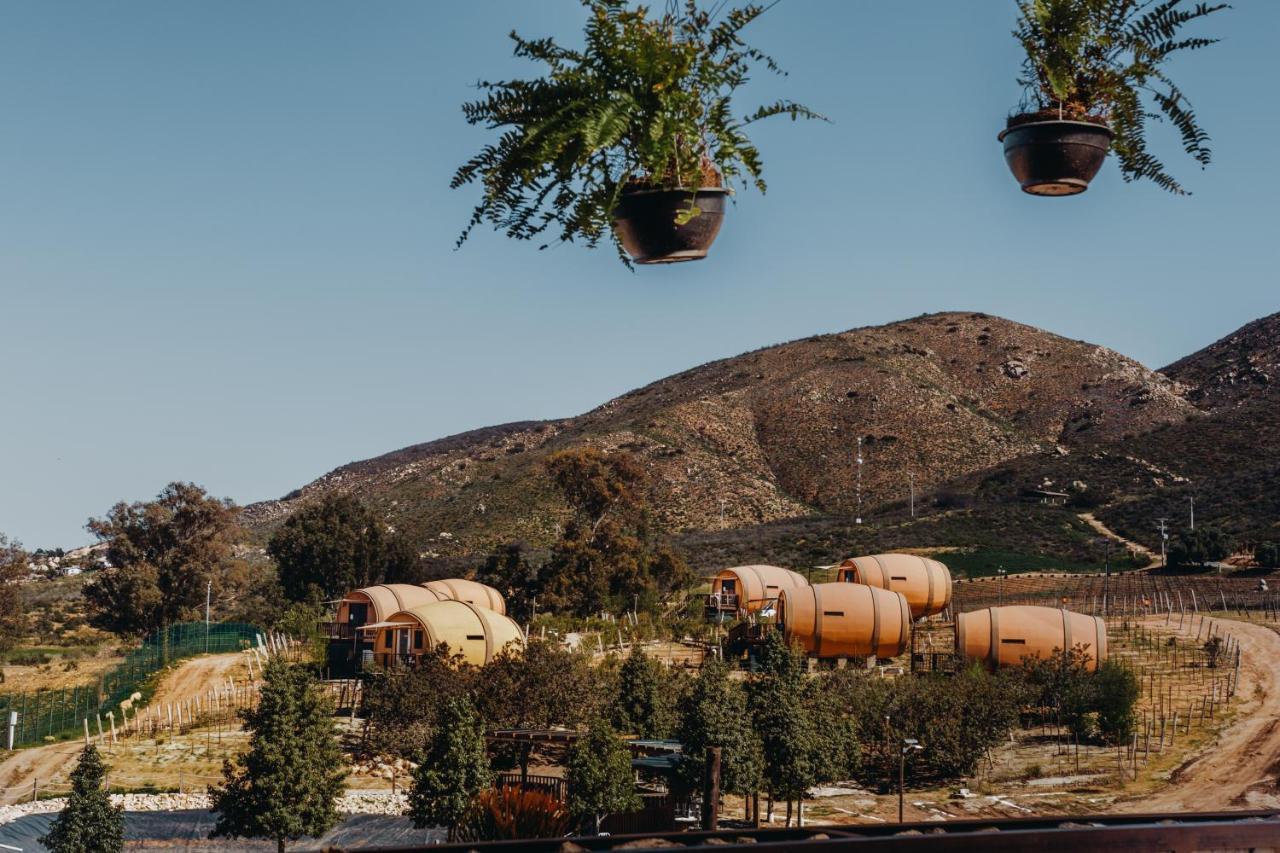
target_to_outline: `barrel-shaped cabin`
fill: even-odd
[[[423,654],[443,644],[448,646],[451,654],[461,656],[462,662],[479,666],[489,662],[506,648],[523,649],[524,633],[513,620],[490,609],[459,600],[448,599],[414,607],[391,614],[384,623],[367,626],[364,633],[372,635],[373,661],[384,666],[412,664]]]
[[[899,592],[906,596],[913,618],[917,619],[943,612],[950,605],[952,589],[951,575],[947,567],[937,560],[910,554],[892,553],[855,557],[843,561],[838,567],[836,581],[851,582]]]
[[[809,655],[819,658],[892,658],[905,652],[909,645],[912,619],[907,599],[900,593],[867,585],[835,582],[781,591],[778,609],[778,623],[788,643],[800,645]]]
[[[438,592],[419,585],[407,584],[382,584],[350,591],[339,602],[331,636],[335,639],[353,640],[364,625],[383,621],[394,613],[421,605],[442,600],[448,597]]]
[[[805,577],[792,570],[770,565],[747,565],[722,570],[711,581],[711,592],[707,598],[706,612],[709,617],[725,618],[742,617],[755,613],[770,615],[774,613],[779,596],[784,591],[795,591],[810,586]]]
[[[506,614],[504,598],[495,588],[473,580],[458,578],[447,579],[431,581],[422,585],[427,589],[435,592],[445,599],[456,600],[486,608],[500,614]]]
[[[1103,618],[1074,612],[1059,608],[1040,606],[998,606],[958,614],[955,627],[957,653],[966,659],[981,661],[991,669],[1021,665],[1024,660],[1031,657],[1050,658],[1055,652],[1081,647],[1089,659],[1088,668],[1094,670],[1108,655],[1106,626]]]

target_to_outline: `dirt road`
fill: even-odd
[[[1118,811],[1206,811],[1237,808],[1280,808],[1280,634],[1266,627],[1234,621],[1222,621],[1223,627],[1238,639],[1242,653],[1237,698],[1240,702],[1236,722],[1223,731],[1215,742],[1175,770],[1169,787],[1152,795],[1126,802]]]
[[[1132,551],[1146,557],[1149,563],[1158,563],[1158,558],[1150,549],[1141,544],[1123,537],[1113,531],[1091,513],[1086,511],[1077,516],[1100,534],[1123,545]]]
[[[65,792],[71,770],[82,748],[82,741],[77,740],[18,750],[0,763],[0,802],[11,803],[32,797],[34,783],[38,782],[42,791]],[[243,653],[229,653],[195,658],[182,664],[164,678],[157,689],[153,702],[170,702],[202,695],[207,691],[224,684],[227,677],[233,677],[239,685],[248,676]]]

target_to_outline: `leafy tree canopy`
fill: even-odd
[[[630,753],[608,721],[602,717],[597,717],[591,721],[586,734],[574,744],[570,752],[567,777],[569,794],[568,806],[572,815],[591,822],[595,832],[599,832],[601,821],[610,814],[626,813],[640,808],[640,799],[636,793]]]
[[[119,503],[102,519],[91,519],[86,527],[101,541],[106,543],[105,555],[112,568],[102,570],[84,591],[94,626],[121,633],[136,634],[147,633],[168,624],[203,617],[207,583],[212,581],[215,600],[233,603],[250,582],[246,566],[232,556],[236,529],[236,508],[229,500],[213,498],[195,484],[176,482],[167,486],[153,502]]]
[[[10,540],[0,532],[0,651],[11,648],[25,631],[25,621],[21,583],[29,571],[28,556],[19,542]]]
[[[1203,566],[1210,562],[1220,561],[1230,555],[1233,545],[1229,537],[1219,529],[1202,526],[1196,529],[1180,531],[1169,547],[1167,555],[1168,564],[1172,567],[1192,567]]]
[[[743,684],[729,678],[729,668],[723,661],[713,658],[705,661],[687,694],[682,698],[680,732],[685,760],[680,764],[682,781],[691,790],[700,791],[707,747],[721,746],[721,788],[728,793],[746,795],[759,790],[763,768],[762,746],[753,727]]]
[[[354,496],[330,494],[294,513],[272,536],[266,551],[277,564],[280,583],[287,597],[292,601],[321,600],[339,596],[352,589],[388,582],[416,581],[417,557],[406,541],[388,531],[386,523]]]

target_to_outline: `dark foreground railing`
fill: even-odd
[[[1167,851],[1234,850],[1274,849],[1280,846],[1280,811],[1046,817],[891,824],[826,826],[801,829],[733,830],[710,832],[661,833],[404,847],[361,848],[362,853],[400,853],[459,850],[547,853],[574,850],[650,849],[660,847],[704,848],[719,851],[840,851],[910,853],[917,851],[957,851],[1061,853],[1101,849],[1140,853]],[[339,848],[328,848],[333,853],[343,853]]]

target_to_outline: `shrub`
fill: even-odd
[[[458,841],[470,842],[540,838],[557,838],[565,835],[571,830],[571,819],[565,804],[545,792],[536,790],[523,790],[518,787],[508,786],[479,792],[456,829],[455,836]]]
[[[1139,696],[1140,690],[1137,676],[1132,670],[1115,660],[1107,660],[1099,668],[1096,674],[1096,709],[1098,730],[1103,739],[1110,743],[1124,742],[1130,737],[1136,726],[1135,706]]]
[[[1280,567],[1280,543],[1272,541],[1265,541],[1258,544],[1254,550],[1254,557],[1260,566],[1268,568],[1275,568]]]

